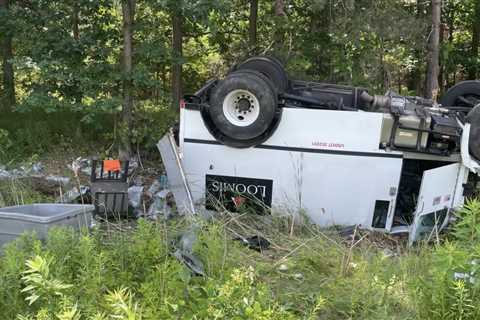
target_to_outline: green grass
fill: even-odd
[[[7,178],[5,179],[0,179],[0,207],[9,206],[29,204],[33,203],[52,202],[52,198],[43,194],[35,189],[32,184],[28,179],[18,178]]]
[[[475,275],[479,266],[475,262],[480,256],[480,243],[471,240],[472,231],[467,232],[468,238],[457,228],[451,237],[434,246],[425,244],[409,249],[402,244],[386,246],[390,239],[381,235],[370,235],[360,232],[360,241],[340,239],[333,230],[322,230],[310,225],[297,225],[292,232],[288,219],[272,219],[230,215],[209,223],[197,221],[199,232],[194,251],[204,264],[206,277],[196,277],[172,256],[172,243],[191,223],[182,219],[165,223],[153,223],[141,220],[136,228],[132,229],[116,226],[98,229],[90,234],[79,234],[67,229],[54,229],[45,244],[28,235],[7,246],[0,261],[0,312],[3,319],[473,319],[480,318],[479,283],[466,279],[454,280],[455,271]],[[260,234],[271,241],[272,248],[262,253],[251,250],[232,239],[238,235]],[[462,212],[462,219],[473,219],[479,216],[478,201]]]

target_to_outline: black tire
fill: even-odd
[[[470,80],[468,81],[464,81],[457,84],[450,88],[444,96],[442,97],[441,102],[442,106],[447,107],[465,107],[472,108],[480,102],[480,81],[474,80]]]
[[[471,155],[475,157],[478,160],[480,160],[480,105],[478,105],[472,109],[468,115],[467,120],[471,125],[470,137],[469,142],[469,147]]]
[[[266,77],[252,70],[235,72],[230,74],[213,89],[210,100],[210,106],[207,111],[202,114],[205,122],[211,133],[222,143],[235,147],[249,147],[265,141],[271,135],[278,124],[281,112],[278,107],[277,95],[272,85]],[[224,111],[224,101],[228,107],[229,95],[240,90],[245,91],[252,95],[258,101],[258,115],[250,125],[240,126],[232,122]],[[252,103],[252,108],[256,107],[257,103]]]
[[[235,71],[244,70],[253,70],[261,73],[267,77],[271,82],[276,89],[278,93],[284,93],[289,87],[289,81],[288,76],[282,64],[277,59],[272,57],[259,56],[250,58],[236,66]]]

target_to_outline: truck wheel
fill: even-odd
[[[467,107],[472,108],[477,105],[480,101],[480,81],[474,80],[461,82],[450,88],[445,95],[441,100],[441,104],[446,107],[451,107],[455,106],[460,107]]]
[[[467,121],[471,124],[471,130],[470,134],[469,145],[470,153],[478,160],[480,160],[480,105],[475,106],[470,112],[467,117]]]
[[[265,134],[274,124],[274,119],[278,117],[277,95],[274,88],[268,79],[264,76],[253,71],[249,70],[247,71],[238,71],[230,74],[213,89],[208,110],[209,118],[211,119],[209,127],[214,126],[210,131],[219,131],[221,136],[216,138],[228,145],[239,147],[248,147],[258,143],[258,138],[262,136],[265,141]]]
[[[289,81],[288,76],[282,64],[276,58],[263,56],[259,56],[250,58],[243,62],[238,65],[235,70],[254,70],[261,73],[267,77],[271,82],[277,91],[279,93],[283,93],[288,89],[289,85]]]

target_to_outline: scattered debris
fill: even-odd
[[[174,256],[181,262],[189,268],[195,276],[205,276],[205,274],[203,264],[200,260],[193,255],[188,253],[183,252],[179,250],[174,251]]]
[[[155,179],[151,186],[148,189],[146,193],[149,197],[153,198],[161,189],[162,191],[162,188],[159,179]]]
[[[469,282],[470,284],[474,284],[477,282],[477,278],[475,277],[476,273],[478,270],[480,262],[480,260],[476,259],[475,259],[471,261],[472,270],[468,273],[469,272],[455,272],[454,275],[454,280],[458,281],[459,280],[464,280],[465,282]]]
[[[338,231],[338,235],[343,238],[348,238],[350,241],[355,234],[357,230],[357,226],[355,225],[353,226],[348,226],[344,227],[339,230]]]
[[[70,167],[76,177],[79,177],[80,173],[82,173],[88,176],[91,174],[92,169],[91,165],[91,161],[85,158],[79,157],[73,161]]]
[[[194,224],[195,225],[192,225],[190,229],[186,231],[180,236],[176,245],[177,248],[184,252],[191,253],[192,253],[194,244],[197,240],[197,233],[199,229],[199,226]]]
[[[86,182],[92,178],[92,169],[95,162],[94,158],[78,157],[67,166],[73,173],[74,178],[48,173],[43,163],[39,162],[13,169],[9,169],[5,166],[0,165],[0,179],[27,179],[34,189],[46,195],[53,197],[56,203],[92,203],[95,194],[99,192],[108,193],[110,189],[109,180],[99,186],[95,185],[95,181],[90,181],[91,185]],[[175,205],[170,191],[167,187],[167,178],[165,174],[158,175],[158,171],[146,169],[135,159],[131,159],[128,163],[128,179],[125,179],[126,189],[112,188],[110,203],[115,198],[124,199],[118,195],[125,191],[125,203],[121,207],[115,206],[116,210],[127,211],[128,206],[132,207],[136,217],[145,217],[156,221],[160,217],[166,219],[171,218],[175,210]],[[0,206],[5,204],[0,200]],[[129,201],[127,201],[127,192]]]
[[[59,185],[66,186],[70,184],[71,180],[69,177],[65,177],[59,176],[50,175],[45,177],[45,180],[49,182],[54,183],[57,185]]]
[[[37,162],[37,163],[32,164],[31,168],[24,170],[28,173],[35,174],[42,174],[44,170],[44,167],[42,163],[41,162]]]
[[[300,273],[295,273],[293,276],[294,279],[297,280],[302,280],[304,279],[304,275]]]
[[[161,175],[160,177],[156,178],[149,188],[148,189],[146,193],[149,197],[154,198],[154,197],[158,192],[167,188],[167,176],[165,175]]]
[[[135,158],[133,158],[129,160],[129,167],[128,165],[129,172],[134,173],[135,171],[139,166],[139,161]]]
[[[133,179],[133,185],[136,186],[143,186],[145,183],[145,179],[144,177],[140,175],[136,175]]]
[[[154,194],[152,203],[149,208],[147,213],[147,217],[157,220],[159,216],[163,216],[163,219],[167,220],[170,219],[173,214],[173,210],[172,206],[173,200],[173,194],[167,189],[158,192]]]
[[[0,168],[0,179],[11,178],[20,178],[30,176],[40,176],[40,173],[24,166],[10,170],[7,170],[7,168],[3,166],[1,167]]]
[[[129,188],[128,189],[128,194],[129,204],[132,208],[137,209],[140,207],[142,198],[142,194],[144,190],[144,186],[137,186],[135,185]]]
[[[473,276],[472,274],[464,273],[455,272],[454,275],[454,279],[455,281],[464,280],[465,282],[469,282],[471,284],[475,284],[476,280]]]
[[[185,265],[191,270],[194,275],[199,276],[205,276],[205,273],[203,263],[198,258],[193,255],[193,246],[197,239],[197,233],[199,229],[199,226],[194,224],[191,228],[183,233],[180,237],[176,245],[175,244],[176,249],[173,255],[181,262]]]
[[[384,248],[383,251],[383,256],[386,258],[390,258],[396,256],[397,256],[397,254],[389,248]]]
[[[76,187],[71,189],[57,198],[56,201],[58,203],[81,203],[82,201],[82,196],[85,201],[85,199],[90,197],[90,194],[91,190],[89,186],[80,185],[80,192]]]
[[[12,176],[13,175],[4,168],[5,167],[0,167],[0,179],[2,179],[11,178]]]
[[[282,264],[278,267],[278,271],[283,272],[285,272],[289,270],[288,266],[286,264]]]
[[[256,235],[251,237],[246,238],[240,237],[235,238],[234,240],[238,240],[240,241],[251,249],[261,252],[270,248],[271,244],[268,240],[260,236]]]

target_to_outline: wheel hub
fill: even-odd
[[[246,112],[251,112],[252,105],[250,101],[246,98],[240,98],[236,104],[238,111],[243,112],[248,111]]]
[[[246,90],[238,89],[233,91],[228,94],[224,101],[223,108],[224,114],[229,121],[233,124],[237,126],[246,126],[250,125],[255,122],[259,115],[260,109],[258,100],[255,95]]]

